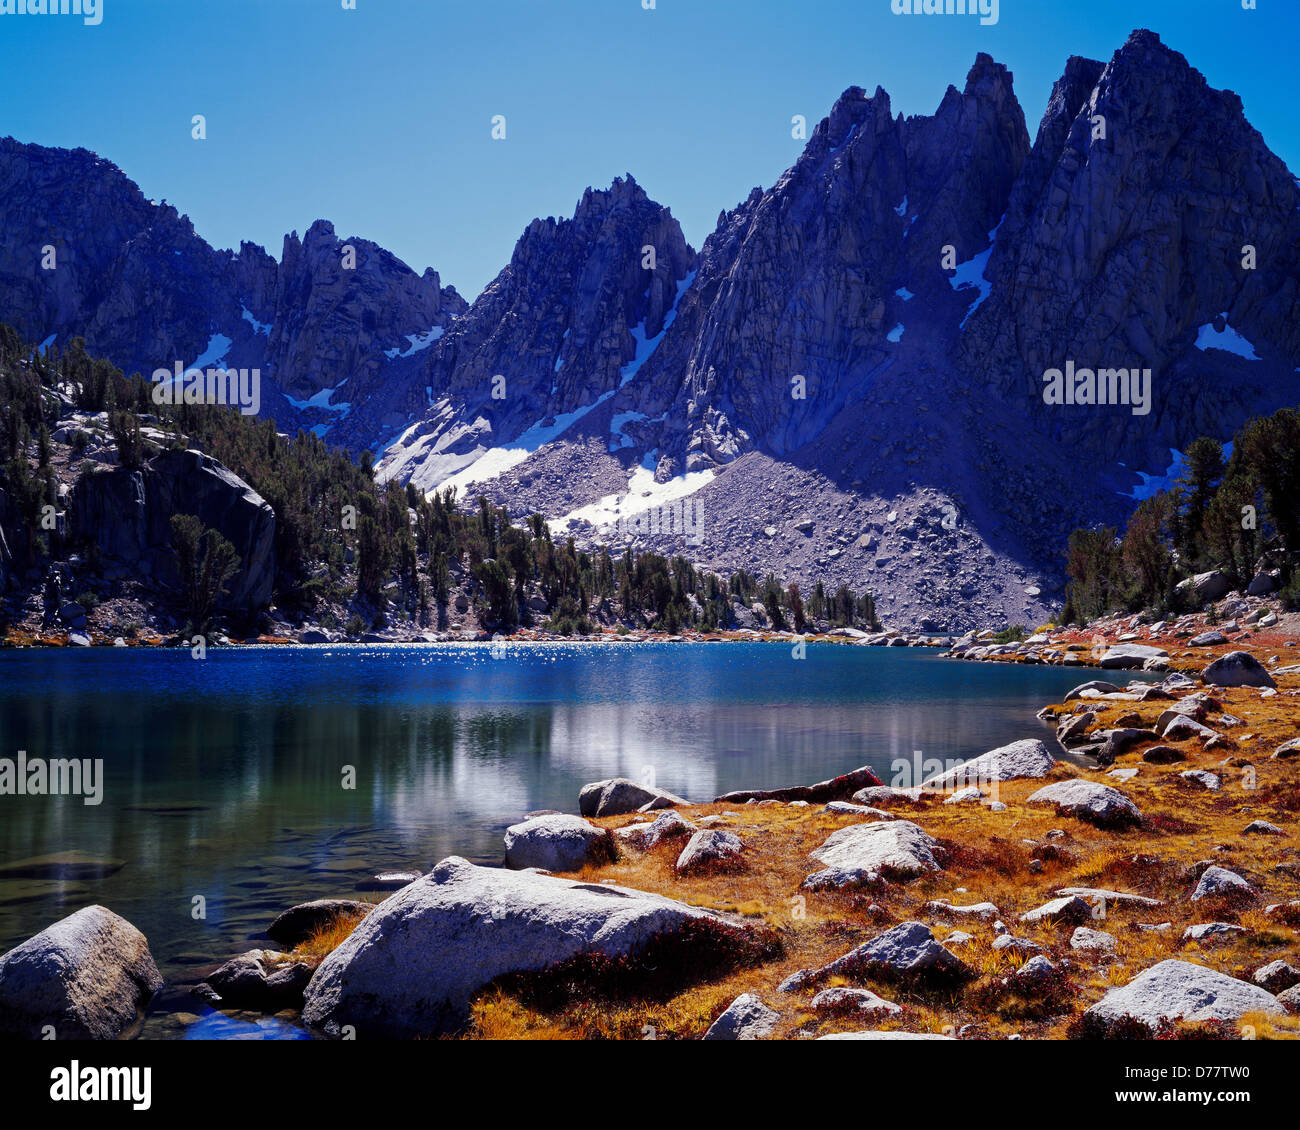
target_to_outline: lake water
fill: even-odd
[[[354,895],[357,883],[381,869],[425,870],[449,853],[499,864],[504,829],[532,809],[575,811],[581,785],[616,774],[646,780],[696,801],[733,789],[809,783],[870,763],[887,782],[896,758],[964,759],[1020,737],[1052,737],[1034,712],[1089,676],[1085,670],[944,660],[935,650],[809,645],[804,659],[793,659],[790,644],[548,644],[510,644],[495,658],[489,644],[211,650],[203,661],[175,649],[0,650],[0,758],[103,758],[105,779],[103,804],[87,807],[80,797],[0,796],[0,952],[89,902],[103,903],[141,928],[168,983],[185,985],[208,967],[250,947],[277,912],[311,898]],[[190,1035],[266,1037],[297,1034],[290,1027],[235,1025],[176,992],[147,1023],[145,1035],[177,1036],[176,1009],[209,1015]],[[125,863],[111,874],[85,880],[13,877],[35,858],[69,850]],[[348,766],[356,787],[343,787]],[[193,913],[201,896],[207,917]]]

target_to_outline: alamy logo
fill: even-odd
[[[158,368],[151,377],[156,382],[152,395],[153,402],[158,405],[189,404],[216,404],[238,406],[242,415],[257,415],[260,409],[260,369],[235,369],[209,368],[205,370],[194,368],[186,369],[178,360],[171,369]]]
[[[103,0],[0,0],[0,15],[81,15],[86,26],[99,26],[103,19]]]
[[[26,751],[19,751],[16,759],[0,758],[0,796],[81,795],[86,806],[98,806],[103,801],[103,759],[60,759],[28,758]]]
[[[1068,360],[1064,369],[1049,368],[1043,374],[1043,402],[1050,406],[1065,405],[1106,406],[1123,405],[1130,406],[1133,416],[1145,416],[1151,411],[1151,368],[1106,368],[1100,369],[1076,368],[1073,360]]]
[[[896,15],[941,15],[979,15],[980,24],[986,26],[997,24],[999,17],[999,0],[891,0],[891,10]]]
[[[74,1059],[68,1067],[56,1067],[51,1072],[50,1099],[55,1102],[81,1101],[102,1102],[131,1102],[133,1110],[144,1111],[151,1109],[151,1067],[106,1067],[82,1066]]]

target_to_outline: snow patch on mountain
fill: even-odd
[[[548,522],[553,534],[559,536],[567,534],[572,526],[585,522],[599,528],[614,526],[619,521],[658,507],[664,506],[689,496],[708,484],[716,475],[712,469],[684,473],[661,483],[655,481],[653,468],[642,464],[632,470],[626,492],[602,497],[598,502],[589,504]]]
[[[995,244],[997,233],[1005,219],[1005,214],[997,225],[989,232],[989,247],[971,259],[957,265],[949,281],[954,290],[959,291],[973,287],[978,287],[979,296],[961,321],[959,328],[963,328],[971,316],[988,297],[992,290],[992,283],[986,279],[984,273]]]
[[[285,398],[296,408],[300,410],[315,408],[346,414],[352,408],[350,403],[332,404],[331,397],[348,382],[344,380],[334,388],[322,389],[306,400],[298,400],[285,394]]]
[[[259,322],[251,312],[246,307],[241,304],[241,318],[252,326],[255,333],[264,336],[269,336],[272,328],[270,324]]]
[[[415,333],[406,335],[407,340],[410,344],[408,348],[404,350],[399,347],[384,350],[384,355],[390,360],[409,357],[430,347],[443,336],[444,327],[436,324],[423,334]]]
[[[1223,314],[1225,329],[1221,332],[1215,330],[1213,323],[1207,323],[1199,327],[1198,334],[1195,344],[1197,348],[1203,351],[1213,348],[1236,354],[1246,359],[1256,361],[1260,360],[1252,343],[1234,329],[1227,322],[1227,315]]]

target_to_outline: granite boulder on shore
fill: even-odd
[[[303,1020],[311,1030],[325,1037],[408,1038],[455,1032],[468,1022],[471,997],[495,979],[513,973],[540,973],[563,962],[639,957],[651,949],[657,977],[678,968],[683,984],[704,972],[711,963],[764,954],[770,942],[757,928],[733,923],[716,914],[663,896],[617,886],[582,883],[551,876],[477,866],[455,856],[443,860],[427,875],[382,902],[318,968],[306,990]]]
[[[0,956],[0,1035],[28,1039],[54,1038],[60,1040],[114,1040],[128,1030],[163,983],[144,935],[126,920],[102,906],[92,904],[61,920]]]

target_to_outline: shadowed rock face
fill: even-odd
[[[196,234],[190,221],[169,204],[150,202],[116,166],[86,151],[49,148],[2,139],[0,151],[0,310],[27,338],[40,342],[54,334],[60,347],[82,335],[92,356],[105,356],[131,375],[198,361],[261,369],[263,384],[262,411],[286,429],[319,424],[337,428],[343,413],[316,406],[298,409],[279,392],[304,404],[328,388],[339,390],[328,401],[352,404],[358,418],[346,431],[357,447],[376,443],[380,433],[367,430],[387,425],[387,438],[401,428],[388,407],[394,384],[424,380],[400,355],[465,310],[465,302],[430,269],[421,276],[369,240],[338,238],[329,222],[317,221],[300,241],[296,232],[286,236],[281,264],[255,244],[243,243],[238,252],[215,250]],[[355,250],[355,269],[344,267],[344,246]],[[43,269],[47,248],[54,249],[55,270]]]
[[[69,528],[74,541],[92,544],[105,558],[132,566],[174,588],[179,582],[170,547],[170,519],[177,514],[192,514],[227,539],[240,557],[239,569],[227,584],[221,606],[234,610],[256,610],[269,604],[274,581],[275,513],[259,494],[218,461],[197,451],[167,451],[153,458],[140,473],[115,468],[82,475],[73,489],[69,505]]]
[[[888,94],[849,88],[817,128],[799,161],[765,194],[756,190],[739,209],[720,218],[719,229],[704,248],[700,275],[683,302],[681,319],[647,370],[654,394],[686,406],[665,429],[661,470],[696,469],[729,462],[751,447],[787,455],[816,438],[847,403],[872,398],[872,379],[894,354],[888,335],[899,320],[899,286],[941,293],[940,246],[951,243],[962,261],[986,248],[1030,144],[1009,71],[981,53],[961,93],[950,86],[934,117],[894,118]],[[790,382],[804,376],[807,396],[795,400]]]
[[[428,489],[475,459],[485,450],[516,439],[536,424],[588,409],[630,381],[654,340],[673,322],[679,297],[695,268],[696,257],[669,211],[650,199],[630,175],[601,192],[588,189],[571,220],[537,219],[525,230],[508,265],[429,353],[426,382],[435,401],[425,416],[390,452],[380,473]],[[426,406],[411,403],[413,415]]]
[[[1294,360],[1299,351],[1297,240],[1300,235],[1300,187],[1246,120],[1237,94],[1211,89],[1202,75],[1149,31],[1137,31],[1106,65],[1072,58],[1056,87],[1029,161],[1017,185],[988,269],[994,290],[963,336],[963,362],[997,374],[1001,388],[1056,432],[1068,427],[1073,441],[1099,460],[1160,468],[1168,453],[1199,434],[1227,435],[1250,414],[1294,399]],[[1042,372],[1068,359],[1082,366],[1151,366],[1155,383],[1151,418],[1135,429],[1129,410],[1070,407],[1042,411]],[[1227,322],[1255,346],[1260,362],[1194,348],[1199,329],[1225,313]],[[1258,269],[1242,269],[1243,248],[1255,247]]]

